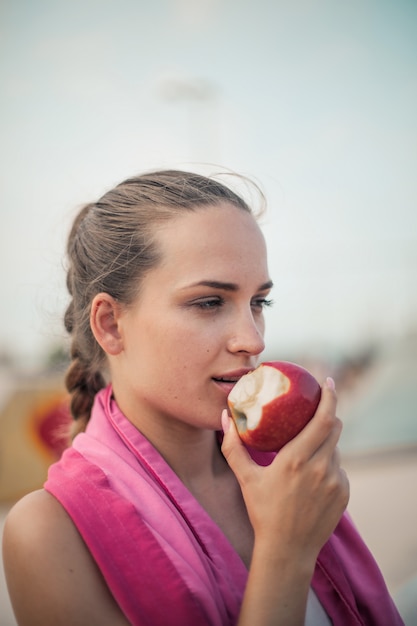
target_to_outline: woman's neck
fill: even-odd
[[[228,466],[221,452],[216,432],[209,430],[203,430],[185,426],[181,424],[179,429],[165,431],[157,436],[153,433],[143,433],[160,453],[173,470],[191,491],[199,485],[207,485],[212,483],[227,470]]]

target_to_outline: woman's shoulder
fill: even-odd
[[[13,506],[7,516],[3,534],[3,545],[4,557],[6,561],[5,565],[8,566],[8,552],[12,549],[14,564],[21,556],[25,559],[30,559],[40,554],[48,555],[49,548],[65,536],[71,536],[71,522],[63,508],[53,496],[44,490],[39,490],[26,495]],[[39,563],[42,569],[44,560]]]
[[[12,528],[16,530],[22,526],[19,525],[27,526],[38,532],[44,530],[47,523],[53,524],[56,520],[65,516],[65,511],[58,501],[49,493],[45,489],[40,489],[24,496],[13,505],[8,514],[6,520],[6,525],[7,529]],[[38,526],[38,522],[42,522]]]
[[[56,498],[43,489],[25,496],[11,508],[6,520],[3,536],[3,562],[10,596],[19,624],[52,624],[55,616],[66,616],[61,623],[76,624],[101,623],[127,624],[107,588],[96,565],[72,521]]]

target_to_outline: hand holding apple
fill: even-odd
[[[236,384],[228,396],[228,405],[242,441],[251,448],[263,451],[277,451],[297,435],[313,416],[317,408],[321,395],[321,389],[319,383],[307,370],[296,364],[284,361],[275,361],[260,364],[256,369],[242,377]]]

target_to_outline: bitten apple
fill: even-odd
[[[242,441],[251,448],[262,451],[278,451],[301,431],[314,414],[321,398],[321,388],[316,379],[304,368],[294,363],[283,361],[261,363],[256,369],[242,377],[233,388],[228,397],[228,405]]]

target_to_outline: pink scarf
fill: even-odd
[[[123,415],[112,398],[110,385],[97,395],[87,432],[77,436],[71,448],[65,451],[60,461],[51,466],[45,488],[58,499],[73,520],[102,573],[113,596],[130,623],[137,626],[233,626],[237,621],[248,573],[243,563],[224,535],[151,444]],[[312,585],[324,608],[335,626],[397,626],[403,623],[389,595],[377,565],[346,514],[319,555]],[[257,460],[265,464],[271,461],[271,454]]]

